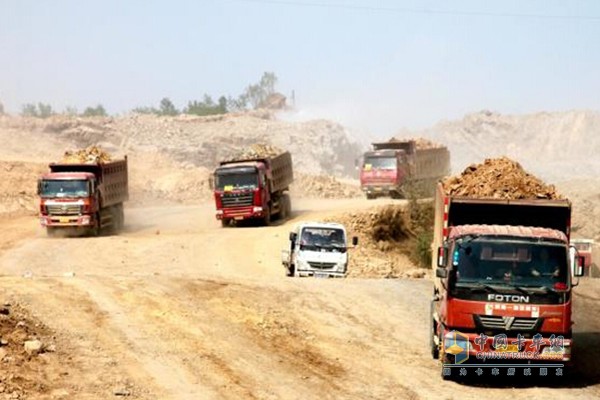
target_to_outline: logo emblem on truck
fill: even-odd
[[[529,296],[521,295],[496,294],[488,294],[488,300],[491,301],[503,302],[524,303],[529,303]]]

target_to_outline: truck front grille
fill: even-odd
[[[330,269],[334,268],[336,264],[335,263],[327,262],[308,262],[308,263],[312,268],[319,269]]]
[[[485,330],[502,331],[528,332],[533,331],[538,327],[540,320],[539,318],[529,318],[497,316],[481,315],[475,315],[475,323],[481,328]]]
[[[46,207],[49,215],[81,215],[82,206],[78,204],[65,204],[63,205],[47,205]]]
[[[252,192],[248,193],[243,193],[239,194],[225,193],[222,196],[222,204],[224,208],[238,207],[247,206],[251,206],[253,202],[253,193]]]

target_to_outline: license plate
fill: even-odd
[[[243,217],[234,217],[234,220],[242,220],[245,218]]]
[[[518,345],[516,344],[510,344],[505,347],[507,348],[499,348],[495,351],[499,352],[512,353],[517,353],[519,352]]]
[[[59,222],[62,223],[68,223],[70,222],[70,218],[68,217],[59,217]]]
[[[327,274],[319,273],[315,273],[314,276],[316,278],[327,278],[330,276]]]

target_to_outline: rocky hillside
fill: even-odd
[[[590,111],[546,112],[524,115],[504,115],[487,111],[470,114],[459,120],[451,121],[443,121],[426,130],[419,132],[402,133],[428,137],[439,141],[447,145],[451,151],[453,171],[458,172],[469,164],[480,161],[484,158],[506,156],[521,163],[525,168],[545,180],[552,182],[567,180],[579,177],[592,177],[600,173],[600,163],[595,153],[600,146],[600,112]]]
[[[46,119],[11,117],[0,118],[0,130],[30,133],[30,137],[39,137],[73,143],[78,147],[86,147],[93,144],[101,144],[111,152],[158,151],[176,161],[212,169],[218,162],[245,147],[258,142],[271,144],[290,151],[294,159],[295,168],[300,172],[319,175],[351,176],[354,171],[354,161],[360,153],[360,147],[351,141],[342,125],[324,120],[301,122],[287,122],[278,120],[272,111],[255,111],[247,113],[202,117],[183,115],[176,117],[159,117],[152,115],[130,115],[116,118],[108,117],[83,118],[63,116],[56,116]]]

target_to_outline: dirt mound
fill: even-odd
[[[341,181],[331,176],[299,174],[295,174],[295,179],[290,189],[291,193],[294,197],[311,198],[357,198],[362,196],[362,192],[357,182],[347,182]]]
[[[556,199],[561,198],[553,185],[547,185],[537,178],[525,171],[520,164],[505,157],[494,159],[486,159],[484,163],[471,165],[464,170],[461,175],[448,178],[442,182],[444,188],[447,193],[454,196],[463,197],[495,198],[510,199]]]
[[[418,203],[413,201],[408,206],[396,205],[387,205],[373,208],[367,211],[353,212],[339,215],[328,220],[344,224],[351,235],[359,236],[359,246],[351,252],[351,264],[349,268],[349,276],[375,278],[379,277],[388,278],[406,277],[411,278],[421,278],[427,275],[430,261],[430,246],[432,238],[433,216],[433,206],[431,202]]]
[[[107,163],[112,160],[111,155],[106,152],[96,145],[92,145],[84,149],[76,150],[70,150],[66,151],[61,161],[62,163],[77,164],[86,164]]]
[[[17,162],[7,161],[0,161],[0,216],[19,215],[27,214],[34,215],[37,211],[37,193],[36,186],[38,178],[47,170],[47,165],[38,163]]]
[[[245,148],[226,158],[226,160],[231,161],[247,159],[261,158],[274,157],[284,152],[284,151],[274,146],[268,144],[260,143],[255,143]]]
[[[411,138],[405,138],[397,136],[391,138],[388,142],[399,142],[414,141],[417,149],[429,149],[442,148],[446,146],[435,142],[426,138],[421,137]]]
[[[0,373],[0,393],[5,394],[3,398],[18,399],[28,398],[29,395],[38,395],[49,392],[49,387],[55,383],[47,374],[48,357],[55,357],[54,351],[56,350],[53,341],[52,335],[46,327],[38,321],[34,321],[22,308],[17,305],[4,304],[0,309],[0,362],[2,366]]]

